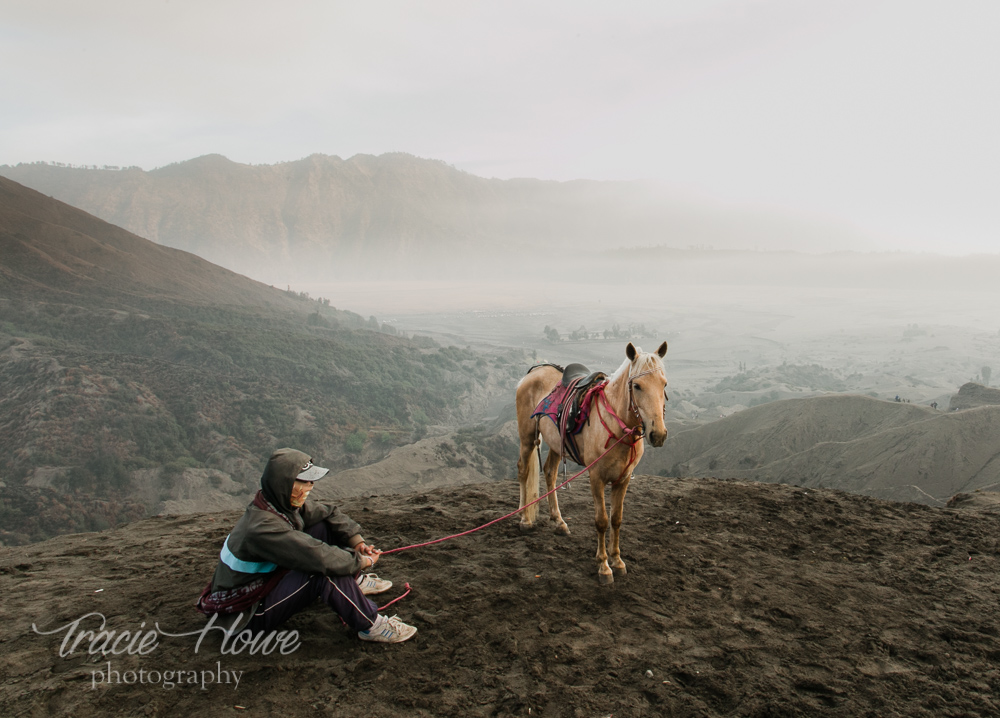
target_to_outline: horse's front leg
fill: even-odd
[[[549,450],[547,458],[544,467],[547,489],[549,493],[548,498],[548,502],[550,514],[550,518],[555,524],[556,531],[569,536],[570,531],[560,512],[558,504],[557,491],[554,491],[558,477],[558,468],[561,458],[555,451]]]
[[[592,472],[590,478],[590,484],[595,506],[595,525],[597,533],[598,545],[596,557],[598,564],[599,582],[604,585],[613,583],[614,577],[607,561],[608,557],[606,549],[606,535],[608,527],[608,517],[606,509],[604,493],[604,482],[601,476]]]
[[[621,559],[619,542],[623,513],[624,500],[631,477],[631,473],[612,485],[611,499],[612,505],[611,525],[612,531],[610,553],[610,567],[621,576],[627,575],[626,563]]]

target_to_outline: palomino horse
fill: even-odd
[[[663,342],[655,353],[644,353],[629,343],[626,348],[626,361],[606,382],[603,401],[599,393],[593,397],[589,418],[577,437],[577,444],[585,466],[600,458],[590,469],[590,486],[594,501],[598,546],[596,555],[600,582],[607,585],[614,581],[613,569],[621,575],[626,575],[626,565],[620,555],[619,538],[624,499],[634,469],[643,453],[643,436],[648,436],[654,447],[662,446],[667,435],[664,419],[666,377],[662,359],[667,351],[667,343]],[[558,531],[569,535],[569,529],[559,511],[556,487],[559,461],[565,451],[557,425],[544,417],[531,418],[535,408],[561,381],[562,372],[554,366],[542,365],[530,371],[516,386],[516,403],[520,448],[518,467],[521,509],[539,497],[539,433],[550,448],[544,465],[550,517]],[[609,482],[612,486],[611,540],[610,559],[605,543],[609,523],[605,501],[605,489]],[[538,503],[522,511],[521,529],[532,529],[538,514]]]

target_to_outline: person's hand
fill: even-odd
[[[363,555],[369,556],[371,557],[380,555],[382,552],[374,547],[362,542],[355,547],[355,551]]]
[[[368,554],[360,554],[369,561],[368,565],[363,568],[367,569],[372,567],[377,562],[380,557],[380,552]]]

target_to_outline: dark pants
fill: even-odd
[[[296,571],[289,571],[265,597],[258,606],[257,611],[247,626],[253,631],[269,631],[275,629],[296,613],[311,605],[318,597],[339,615],[353,631],[363,631],[371,627],[378,613],[377,605],[364,595],[353,576],[337,576],[332,578],[322,575],[311,575]],[[322,521],[305,531],[328,544],[335,545],[327,523]]]

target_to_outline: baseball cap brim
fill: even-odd
[[[297,475],[296,479],[302,481],[314,482],[324,477],[329,471],[329,469],[313,465],[310,465]]]

